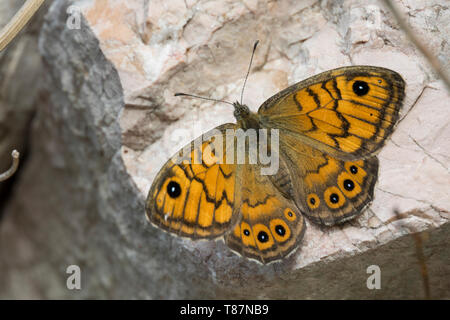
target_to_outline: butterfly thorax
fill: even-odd
[[[256,113],[251,112],[248,106],[242,104],[238,102],[234,102],[233,105],[235,109],[234,112],[234,117],[236,118],[238,126],[239,127],[245,130],[251,128],[255,129],[259,129],[260,127],[258,116]]]

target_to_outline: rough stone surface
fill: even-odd
[[[448,248],[450,223],[449,122],[448,93],[387,10],[377,1],[193,1],[79,1],[55,0],[48,13],[40,38],[40,51],[45,62],[46,103],[40,107],[33,122],[30,159],[20,176],[0,227],[0,298],[339,298],[423,298],[422,280],[411,233],[422,232],[432,297],[450,298],[450,252]],[[232,121],[232,110],[225,105],[173,97],[174,92],[186,92],[234,101],[239,96],[253,43],[258,38],[260,43],[243,100],[254,110],[267,98],[289,85],[325,70],[345,65],[366,64],[388,67],[402,74],[407,83],[406,99],[400,124],[380,154],[380,172],[373,205],[356,220],[333,228],[319,227],[308,222],[305,237],[299,251],[281,263],[263,266],[236,256],[220,241],[193,242],[172,237],[149,225],[144,219],[144,200],[154,176],[170,155],[192,138],[222,123]],[[448,71],[450,11],[446,1],[401,1],[398,5],[413,28]],[[66,288],[66,267],[74,263],[82,269],[82,291],[71,291]],[[369,290],[366,285],[369,265],[378,265],[382,273],[382,290]],[[81,29],[67,29],[67,7],[74,3],[81,13]]]
[[[42,70],[42,64],[37,45],[38,33],[43,20],[45,9],[51,1],[48,1],[29,23],[9,45],[6,49],[0,52],[0,172],[7,170],[11,165],[11,151],[16,148],[21,154],[22,162],[26,156],[27,138],[29,131],[30,123],[38,102],[39,80]],[[0,2],[0,28],[3,28],[12,17],[19,9],[23,2],[22,0],[12,0]],[[12,179],[0,185],[0,207],[4,206],[11,187]]]

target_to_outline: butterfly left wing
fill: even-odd
[[[240,165],[237,184],[239,187],[239,198],[241,219],[230,233],[225,236],[225,243],[235,252],[250,259],[263,263],[270,263],[281,259],[287,256],[295,250],[302,239],[306,228],[304,219],[294,202],[283,194],[271,181],[268,175],[260,175],[260,167],[256,165]]]
[[[222,236],[231,229],[239,219],[239,213],[235,204],[236,164],[226,164],[224,160],[226,156],[226,130],[235,128],[235,124],[224,124],[204,134],[190,143],[178,153],[167,161],[154,180],[146,201],[146,214],[149,221],[153,224],[173,234],[194,239],[210,239]],[[221,148],[223,153],[218,153]]]
[[[307,144],[339,159],[348,160],[367,158],[380,149],[383,143],[392,132],[397,121],[404,96],[405,83],[399,74],[391,70],[379,67],[363,66],[352,66],[327,71],[293,85],[275,95],[262,104],[258,112],[264,127],[280,129],[280,141],[284,133],[296,136],[299,143]]]

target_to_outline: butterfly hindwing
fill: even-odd
[[[344,222],[357,216],[371,203],[378,174],[378,160],[375,156],[362,160],[341,160],[306,145],[299,146],[294,138],[290,136],[285,136],[281,147],[291,175],[297,178],[292,179],[294,199],[296,204],[306,216],[316,223],[327,225],[333,225]]]
[[[370,156],[380,148],[385,140],[392,132],[398,118],[404,95],[405,84],[400,75],[393,71],[384,68],[365,66],[355,66],[336,69],[325,72],[291,86],[270,98],[261,106],[258,112],[265,127],[274,128],[287,132],[296,137],[299,143],[307,144],[337,158],[348,160],[365,158]]]
[[[306,228],[304,219],[293,200],[285,197],[275,186],[267,175],[261,175],[259,166],[240,166],[240,172],[238,181],[240,197],[240,215],[241,219],[234,228],[225,238],[226,244],[237,253],[248,258],[256,260],[262,263],[268,263],[282,259],[294,251],[302,239]]]

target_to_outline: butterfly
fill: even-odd
[[[237,254],[264,264],[282,260],[294,252],[298,247],[306,229],[305,217],[320,225],[332,226],[358,217],[372,201],[378,172],[378,161],[376,154],[393,131],[397,121],[404,96],[405,82],[399,74],[386,68],[370,66],[349,66],[327,71],[290,86],[266,100],[255,114],[243,103],[233,102],[236,123],[223,124],[197,138],[168,160],[154,179],[146,201],[146,217],[153,225],[178,236],[193,239],[223,239],[228,247]],[[275,148],[273,143],[267,143],[267,149],[278,156],[278,170],[273,174],[262,174],[262,163],[250,163],[249,151],[245,151],[244,162],[236,161],[236,137],[228,139],[230,132],[238,132],[245,132],[277,132],[278,142]],[[251,144],[247,140],[245,148]]]

